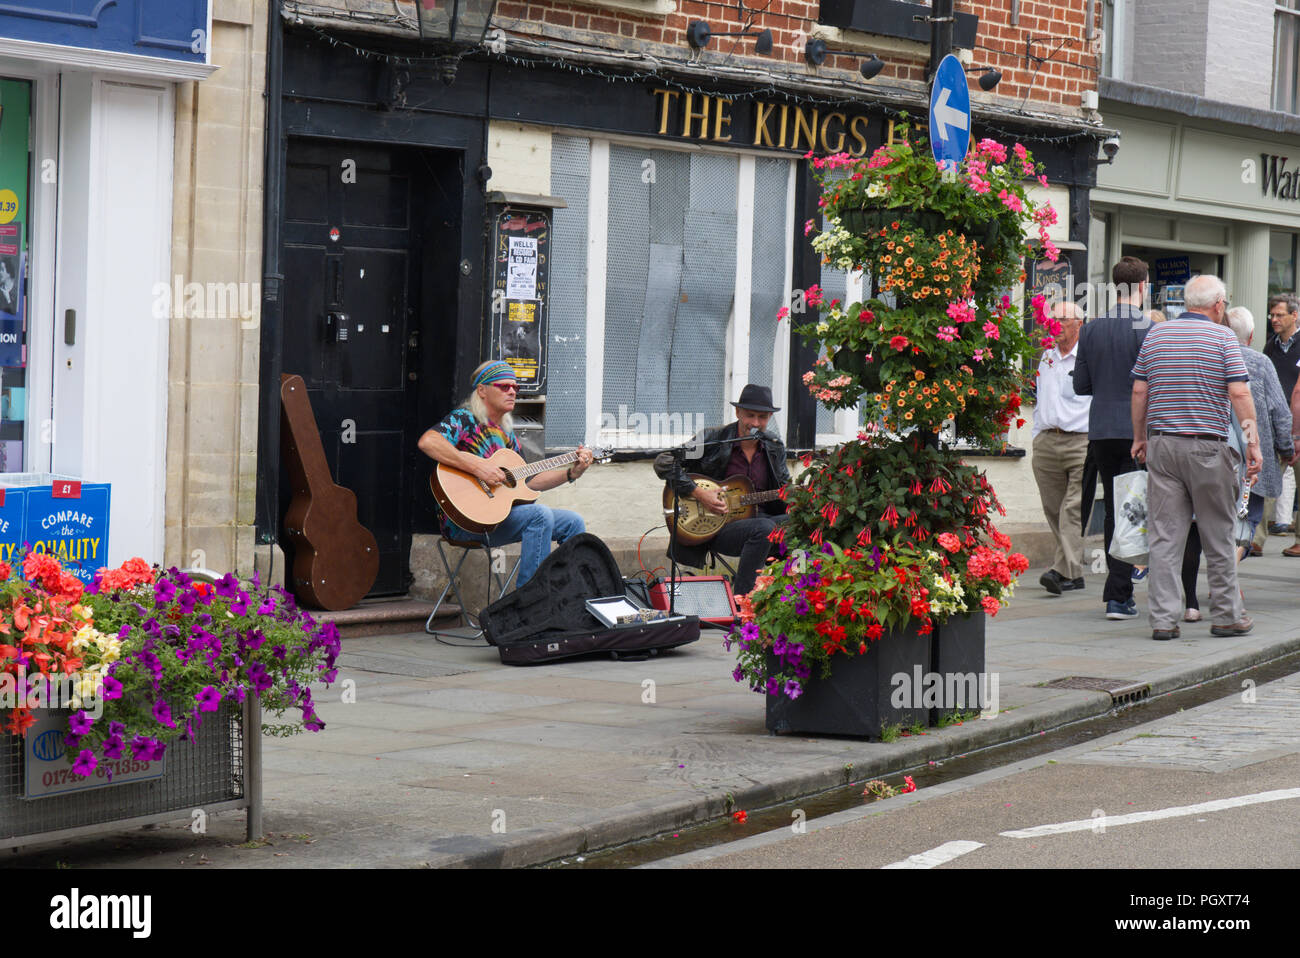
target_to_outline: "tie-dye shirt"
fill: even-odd
[[[468,408],[460,407],[450,412],[435,428],[449,442],[459,450],[487,458],[500,449],[509,448],[522,455],[522,450],[513,432],[508,432],[494,424],[480,424]],[[437,511],[444,538],[451,533],[448,519],[439,507]]]
[[[494,423],[480,424],[468,408],[458,407],[451,412],[436,426],[438,432],[459,450],[487,458],[500,449],[508,448],[522,455],[522,450],[513,432],[507,432]]]

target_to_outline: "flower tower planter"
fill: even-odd
[[[1031,305],[1042,334],[1030,335],[1009,292],[1022,279],[1028,232],[1036,228],[1046,256],[1057,256],[1046,232],[1056,213],[1029,201],[1027,183],[1047,183],[1026,149],[982,139],[956,170],[938,168],[923,142],[897,142],[860,161],[842,154],[812,161],[823,185],[824,228],[811,242],[829,265],[863,272],[873,294],[856,303],[825,302],[816,287],[805,296],[820,315],[796,329],[825,356],[802,379],[819,402],[833,409],[861,406],[866,426],[858,438],[819,455],[785,494],[791,517],[774,535],[784,551],[741,604],[742,622],[729,638],[740,656],[734,677],[768,696],[768,729],[878,737],[886,726],[932,721],[988,703],[946,693],[969,688],[971,674],[984,689],[984,618],[1003,607],[1027,562],[991,521],[1002,510],[985,476],[949,446],[955,438],[996,449],[1017,416],[1038,347],[1050,345],[1060,327],[1048,319],[1041,296]],[[945,695],[916,702],[916,679],[934,672]]]

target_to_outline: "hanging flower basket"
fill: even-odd
[[[1058,255],[1046,232],[1056,216],[1049,206],[1036,207],[1026,192],[1027,182],[1047,183],[1027,150],[982,140],[954,172],[938,169],[922,140],[884,146],[865,161],[842,155],[812,161],[822,182],[825,229],[811,241],[827,266],[869,272],[876,296],[860,303],[824,302],[818,289],[806,296],[820,315],[797,330],[825,356],[802,379],[821,404],[836,410],[861,405],[868,428],[857,438],[814,460],[786,494],[790,520],[774,533],[786,557],[770,566],[741,604],[741,623],[728,639],[739,655],[734,677],[767,696],[769,729],[874,736],[887,724],[911,724],[883,709],[880,695],[901,673],[984,674],[984,617],[1002,609],[1027,561],[991,521],[1001,508],[985,476],[934,441],[941,431],[996,448],[1017,418],[1037,350],[1059,332],[1038,297],[1032,307],[1044,335],[1034,343],[1006,291],[1022,278],[1027,232],[1036,228],[1047,257]],[[960,702],[910,703],[926,721],[960,709]]]

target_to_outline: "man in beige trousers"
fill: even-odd
[[[1072,302],[1060,302],[1051,306],[1051,316],[1061,322],[1061,333],[1040,359],[1036,384],[1037,396],[1033,429],[1033,470],[1045,516],[1056,541],[1054,563],[1040,579],[1040,584],[1053,595],[1084,588],[1083,550],[1081,532],[1082,480],[1088,448],[1089,412],[1092,397],[1076,395],[1072,375],[1075,365],[1079,336],[1084,320],[1082,310]]]

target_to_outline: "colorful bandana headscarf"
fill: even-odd
[[[486,365],[473,380],[472,387],[476,388],[479,386],[507,380],[515,381],[516,377],[514,370],[504,360],[499,360]]]

